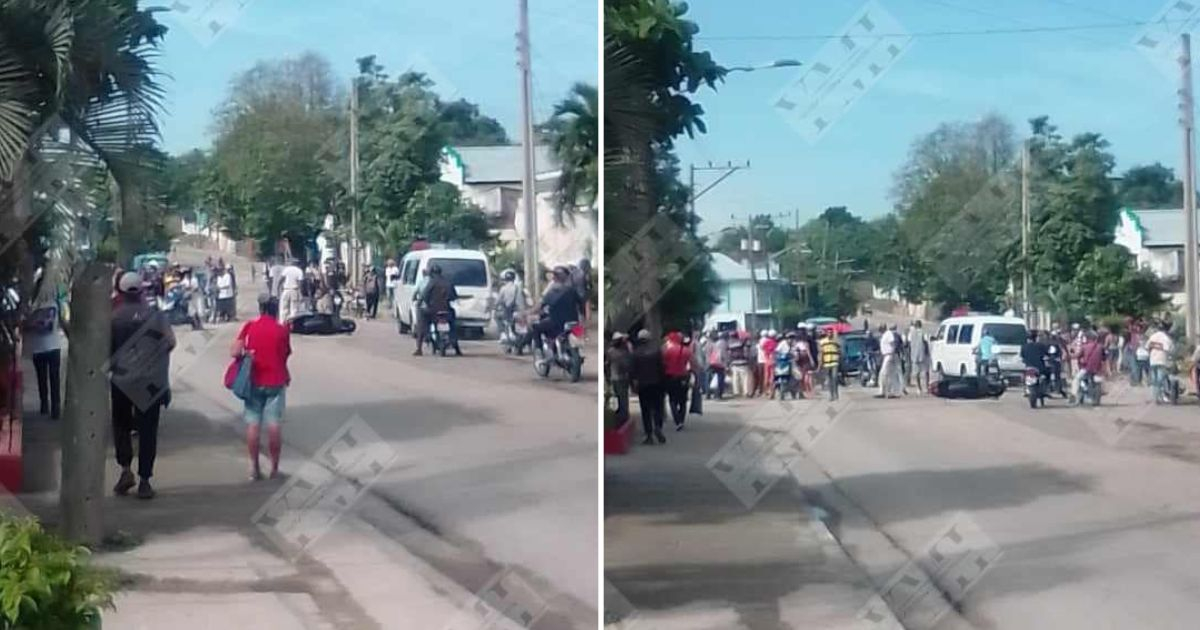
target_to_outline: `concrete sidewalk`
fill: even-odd
[[[711,629],[812,629],[887,627],[885,622],[877,626],[858,617],[875,592],[867,575],[851,561],[821,521],[811,517],[803,488],[786,474],[749,509],[706,465],[741,428],[756,422],[755,414],[766,400],[706,401],[704,416],[690,415],[684,432],[668,431],[666,445],[637,445],[629,455],[605,458],[605,531],[606,621],[625,616],[623,627]]]
[[[237,402],[232,397],[217,399],[177,382],[171,407],[163,415],[154,482],[159,495],[151,501],[105,496],[106,531],[119,532],[128,549],[97,552],[95,562],[121,571],[123,586],[116,598],[116,610],[104,614],[105,627],[146,630],[169,627],[178,630],[255,627],[287,629],[381,629],[418,627],[437,629],[517,628],[514,623],[489,608],[488,627],[476,611],[479,598],[414,554],[395,531],[420,532],[421,527],[368,493],[335,520],[327,532],[299,553],[278,547],[253,521],[254,515],[286,483],[287,477],[310,458],[284,444],[282,479],[249,482]],[[19,508],[33,513],[52,531],[58,524],[57,492],[50,490],[18,496]],[[59,429],[58,423],[28,413],[26,424],[50,443]],[[36,455],[52,459],[43,476],[56,478],[57,452],[43,443]],[[115,483],[115,467],[107,466],[105,488]],[[388,535],[369,523],[387,523]],[[46,478],[41,483],[56,488],[58,479]]]

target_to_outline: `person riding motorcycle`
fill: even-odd
[[[450,328],[450,342],[457,356],[462,355],[456,331],[456,319],[452,304],[455,300],[459,299],[453,284],[443,276],[440,266],[436,263],[431,263],[428,267],[429,277],[427,282],[419,294],[420,314],[420,320],[417,325],[417,348],[413,354],[420,357],[423,353],[423,346],[429,335],[429,327],[438,313],[444,312],[448,313]]]
[[[524,290],[517,281],[517,273],[510,268],[501,273],[503,284],[497,293],[496,316],[501,332],[502,342],[509,336],[514,335],[514,326],[517,316],[527,308]]]
[[[584,303],[579,293],[571,283],[569,270],[564,266],[558,266],[553,269],[553,281],[543,297],[539,309],[542,315],[538,322],[531,326],[523,344],[533,343],[536,349],[542,350],[542,335],[552,339],[562,333],[567,323],[579,321],[584,314]]]

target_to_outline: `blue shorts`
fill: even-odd
[[[277,425],[281,423],[284,413],[286,387],[254,387],[249,399],[245,401],[244,414],[243,418],[247,425],[260,425],[265,422],[269,425]]]

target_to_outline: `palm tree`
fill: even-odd
[[[599,190],[598,164],[599,160],[599,119],[598,92],[596,87],[583,83],[576,83],[572,87],[567,98],[556,105],[549,127],[553,134],[552,148],[561,166],[561,173],[556,192],[556,204],[555,222],[561,225],[566,217],[573,217],[572,212],[580,206],[587,207],[594,213]]]
[[[152,10],[138,10],[136,0],[0,0],[0,218],[20,230],[9,235],[21,264],[21,304],[29,304],[32,263],[25,254],[25,228],[35,207],[76,225],[67,225],[58,253],[80,253],[72,245],[76,227],[97,225],[92,199],[109,193],[120,212],[120,257],[128,257],[152,225],[150,215],[153,199],[145,192],[158,163],[152,147],[157,138],[162,92],[154,65],[155,49],[167,30],[155,20]],[[83,314],[68,328],[71,344],[68,358],[61,501],[64,533],[73,539],[96,544],[102,536],[101,513],[106,416],[94,412],[108,407],[108,378],[100,368],[109,357],[109,315],[113,260],[96,254],[104,249],[95,241],[88,257],[73,257],[65,267],[72,268],[71,312]],[[88,176],[98,171],[104,176],[97,188]]]

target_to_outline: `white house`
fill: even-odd
[[[1181,306],[1187,302],[1183,291],[1185,218],[1182,209],[1164,209],[1134,210],[1126,208],[1121,210],[1119,222],[1114,234],[1114,242],[1124,247],[1135,256],[1138,266],[1150,270],[1163,281],[1173,304]]]
[[[523,247],[525,224],[522,208],[523,149],[521,145],[449,147],[443,150],[441,179],[456,186],[465,198],[480,206],[488,217],[494,233],[503,246]],[[582,257],[597,258],[597,226],[590,211],[575,212],[559,227],[554,222],[555,211],[553,196],[561,170],[548,145],[537,145],[535,149],[535,206],[538,235],[539,262],[547,266],[577,262]]]
[[[780,278],[778,264],[772,261],[770,270],[756,264],[753,275],[749,266],[733,259],[725,254],[714,252],[712,256],[712,268],[719,281],[718,296],[720,301],[709,314],[705,323],[705,329],[716,328],[719,323],[735,321],[741,329],[760,329],[766,327],[777,326],[773,312],[775,300],[790,283]]]

